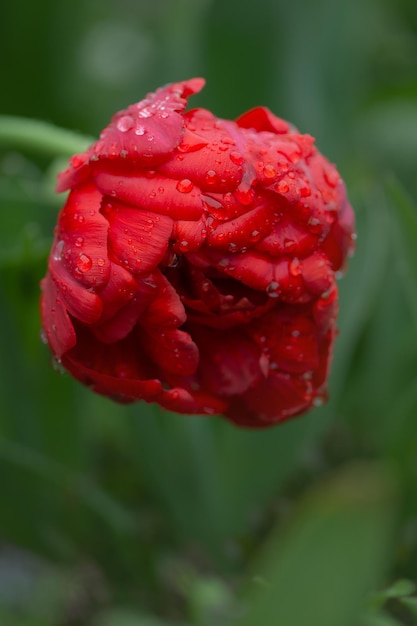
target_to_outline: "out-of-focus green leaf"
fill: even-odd
[[[359,626],[403,626],[403,623],[398,621],[391,616],[390,616],[385,613],[378,613],[378,614],[367,616],[361,620]]]
[[[151,615],[147,615],[130,611],[126,609],[120,609],[114,608],[99,615],[94,621],[92,626],[172,626],[167,622],[159,619]],[[182,626],[180,625],[176,624],[176,626]]]
[[[405,597],[400,599],[400,603],[407,608],[413,617],[417,619],[417,598],[415,597]]]
[[[416,587],[415,583],[410,580],[406,579],[402,579],[397,581],[387,589],[383,592],[383,596],[387,599],[394,598],[400,598],[411,595],[415,592]]]
[[[247,612],[238,626],[275,626],[279,624],[302,626],[309,624],[324,626],[353,626],[357,624],[365,604],[366,597],[381,578],[386,566],[394,513],[393,486],[391,481],[382,469],[366,465],[357,465],[338,475],[315,493],[306,497],[297,516],[286,531],[278,531],[265,547],[263,557],[254,572],[265,580],[266,587],[246,596]]]
[[[396,232],[398,267],[400,271],[400,275],[404,280],[405,290],[412,306],[414,318],[417,324],[417,208],[406,192],[397,180],[391,178],[387,183],[387,194],[392,206],[392,220]]]
[[[71,131],[57,127],[42,121],[16,117],[12,116],[0,116],[0,146],[13,147],[13,149],[28,150],[45,154],[50,158],[58,156],[70,156],[75,153],[84,151],[94,140]]]

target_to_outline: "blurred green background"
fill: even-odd
[[[261,103],[317,138],[318,148],[339,166],[357,214],[357,251],[341,284],[340,328],[330,385],[331,401],[308,415],[266,432],[241,431],[221,420],[163,414],[150,405],[121,407],[94,395],[52,367],[49,354],[39,337],[38,295],[61,197],[54,196],[54,177],[65,156],[6,140],[7,123],[0,121],[0,625],[9,626],[162,626],[172,625],[311,626],[391,626],[417,623],[413,578],[417,580],[417,177],[417,6],[414,0],[300,0],[290,3],[277,0],[75,0],[68,2],[18,0],[0,4],[0,114],[36,118],[95,137],[114,113],[160,85],[197,75],[207,77],[207,87],[191,103],[212,109],[220,117],[233,117]]]

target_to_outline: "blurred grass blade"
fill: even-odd
[[[6,116],[2,115],[0,118],[0,145],[15,150],[21,150],[44,154],[50,157],[56,157],[63,156],[68,157],[76,153],[82,152],[95,140],[93,139],[71,131],[57,127],[44,121],[35,120],[11,116]]]
[[[265,583],[247,598],[249,612],[238,622],[239,626],[307,626],[356,626],[365,604],[366,599],[384,572],[387,557],[394,512],[393,487],[390,477],[374,466],[362,465],[353,467],[339,475],[312,495],[307,496],[289,529],[272,537],[254,573]]]
[[[90,481],[87,476],[73,472],[61,464],[24,445],[0,438],[0,459],[18,467],[23,468],[49,482],[55,485],[61,490],[66,490],[71,492],[81,500],[85,506],[94,512],[115,531],[127,533],[135,532],[135,525],[133,515],[97,485]]]
[[[399,261],[399,265],[400,273],[404,281],[405,291],[412,307],[414,318],[417,324],[417,208],[397,179],[391,178],[386,185],[387,192],[392,208],[392,217],[395,229],[397,248],[397,257]]]
[[[132,612],[128,610],[114,608],[99,615],[93,622],[92,626],[170,626],[169,622],[163,621],[152,615],[145,615],[141,613]]]

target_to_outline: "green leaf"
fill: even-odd
[[[401,604],[404,606],[409,610],[413,617],[417,618],[417,598],[415,597],[405,597],[400,599]]]
[[[112,609],[105,612],[98,616],[93,622],[94,626],[170,626],[168,622],[159,619],[151,615],[146,615],[141,613],[137,613],[126,609]]]
[[[401,185],[396,179],[392,178],[386,184],[388,197],[390,201],[392,209],[392,219],[396,236],[398,267],[405,289],[406,294],[409,299],[416,322],[417,322],[417,208],[411,199]]]
[[[278,624],[289,626],[303,626],[307,624],[325,626],[351,626],[357,624],[367,597],[385,570],[394,511],[393,488],[390,477],[380,468],[368,465],[356,465],[338,475],[315,493],[306,497],[297,516],[287,530],[277,532],[266,546],[262,560],[258,564],[254,572],[268,583],[263,589],[258,587],[247,598],[247,612],[238,626],[274,626]]]
[[[51,124],[42,121],[16,117],[12,116],[0,116],[0,146],[4,146],[8,148],[45,154],[50,157],[64,156],[68,157],[75,153],[83,152],[94,139],[82,135],[68,130],[59,128]]]

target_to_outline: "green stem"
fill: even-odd
[[[76,153],[83,152],[95,139],[64,129],[56,127],[46,122],[24,118],[9,116],[0,116],[0,146],[6,146],[10,148],[26,151],[34,151],[52,157],[68,157]]]

